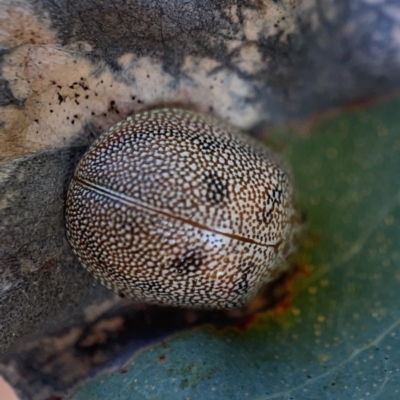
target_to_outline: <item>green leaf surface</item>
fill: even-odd
[[[311,235],[320,239],[306,251],[305,257],[313,268],[313,274],[297,283],[299,288],[292,307],[280,317],[265,317],[245,333],[225,332],[218,335],[209,327],[182,334],[137,356],[125,374],[117,373],[101,376],[76,390],[73,399],[78,400],[107,399],[123,400],[138,399],[258,399],[400,399],[400,144],[400,100],[395,100],[369,109],[344,114],[320,125],[306,137],[286,132],[276,133],[277,139],[288,138],[287,155],[293,166],[302,209],[306,211]]]

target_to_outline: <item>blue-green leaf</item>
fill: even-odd
[[[301,207],[307,213],[311,236],[318,239],[312,247],[305,250],[305,260],[314,268],[310,277],[298,282],[299,288],[292,307],[280,317],[267,316],[245,333],[226,332],[217,334],[210,328],[204,328],[178,336],[137,356],[125,374],[104,375],[76,390],[73,398],[77,400],[112,399],[116,400],[147,399],[258,399],[360,399],[365,398],[400,399],[400,120],[400,101],[396,100],[367,110],[344,114],[321,125],[306,137],[285,133],[288,138],[287,155],[294,169]]]

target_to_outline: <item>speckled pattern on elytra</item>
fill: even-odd
[[[69,189],[66,206],[67,234],[75,253],[87,270],[106,286],[118,292],[147,303],[193,307],[224,308],[240,307],[253,297],[262,285],[274,278],[286,265],[285,259],[295,250],[294,239],[300,222],[293,206],[292,178],[289,168],[282,158],[258,142],[218,119],[187,110],[165,108],[137,114],[117,124],[99,138],[81,160]]]

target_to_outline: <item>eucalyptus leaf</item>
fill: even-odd
[[[281,130],[275,132],[275,140],[287,139],[286,152],[295,173],[301,207],[306,212],[312,244],[303,251],[303,262],[313,268],[310,276],[297,282],[298,292],[289,310],[279,316],[266,315],[245,333],[227,332],[218,335],[211,329],[205,328],[184,334],[140,354],[132,363],[125,374],[117,373],[101,376],[77,390],[73,396],[74,400],[109,399],[121,400],[136,399],[310,399],[367,398],[398,399],[400,386],[399,372],[400,362],[400,268],[400,101],[396,100],[370,109],[343,114],[320,125],[305,137]]]

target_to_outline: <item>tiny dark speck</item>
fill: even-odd
[[[78,115],[76,114],[75,113],[74,118],[78,119]]]
[[[77,105],[81,105],[80,104],[75,98],[75,102]]]
[[[64,101],[64,97],[58,92],[57,92],[59,103],[60,104]]]
[[[54,110],[50,109],[50,112],[53,113],[53,111]]]
[[[96,114],[93,112],[91,112],[91,115],[94,116]]]
[[[56,82],[57,81],[52,81],[52,85],[53,83],[55,86]]]
[[[95,96],[99,96],[98,95],[95,91]]]
[[[71,120],[71,124],[74,124],[75,121],[73,120]]]
[[[34,119],[35,122],[38,123],[39,123],[39,120],[38,119]]]
[[[165,362],[166,360],[166,355],[163,354],[159,356],[159,361],[161,362]]]
[[[62,89],[62,86],[60,85],[58,85],[57,88]]]
[[[88,99],[89,97],[89,95],[87,95],[86,94],[85,99]]]
[[[134,100],[136,99],[136,96],[131,96],[131,99]]]

